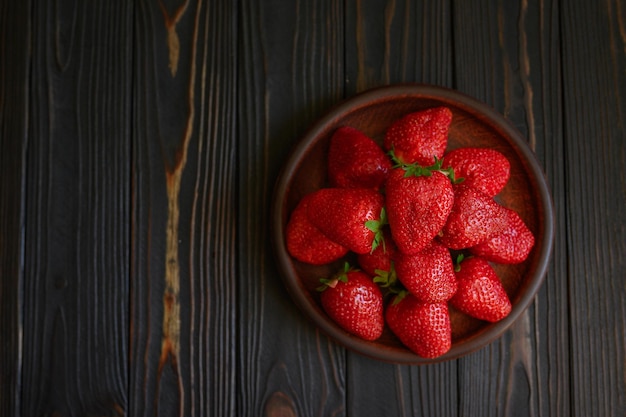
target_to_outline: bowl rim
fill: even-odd
[[[554,236],[554,218],[553,201],[544,171],[525,138],[510,121],[490,106],[466,94],[447,87],[417,83],[401,83],[372,88],[341,100],[308,128],[292,149],[278,176],[274,187],[271,211],[271,240],[282,281],[293,300],[306,317],[329,337],[348,349],[373,359],[398,364],[419,365],[443,362],[459,358],[487,346],[500,337],[530,306],[543,282],[551,259]],[[290,190],[290,178],[298,169],[309,148],[324,131],[337,120],[375,101],[409,97],[423,98],[447,101],[473,115],[480,114],[482,118],[488,120],[500,129],[509,144],[524,160],[530,172],[529,180],[538,193],[543,222],[539,225],[544,234],[536,246],[541,247],[541,254],[530,268],[532,272],[508,316],[499,322],[488,324],[478,332],[453,345],[447,353],[436,358],[423,358],[409,350],[385,349],[383,345],[361,339],[346,332],[327,318],[320,316],[312,298],[298,280],[289,280],[288,276],[298,276],[284,241],[283,218],[289,218],[284,198]]]

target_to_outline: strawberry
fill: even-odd
[[[405,164],[411,164],[416,163],[423,166],[432,165],[436,159],[441,159],[447,146],[449,127],[452,120],[452,111],[446,107],[436,107],[408,114],[392,123],[385,135],[383,145],[387,151],[393,150],[397,158]]]
[[[489,261],[505,264],[514,264],[522,262],[527,258],[535,242],[534,235],[526,225],[518,213],[506,207],[505,227],[502,232],[479,244],[470,248],[470,252],[475,255],[480,256]]]
[[[357,259],[358,263],[362,270],[372,276],[374,282],[378,284],[383,291],[383,295],[394,294],[398,292],[396,289],[398,283],[394,263],[396,258],[399,253],[395,244],[389,233],[388,227],[384,234],[385,238],[383,244],[378,246],[373,252],[364,254],[358,254]]]
[[[477,257],[470,257],[460,262],[456,274],[458,282],[458,288],[456,293],[450,301],[451,305],[460,311],[475,318],[491,322],[496,322],[504,318],[510,313],[512,306],[507,294],[494,270],[491,266],[485,259]]]
[[[333,321],[345,330],[366,340],[375,340],[381,336],[384,325],[384,310],[382,293],[378,287],[367,274],[353,269],[346,263],[344,270],[329,280],[322,280],[323,285],[319,287],[321,303],[323,308]]]
[[[322,232],[309,221],[307,215],[308,205],[311,195],[306,195],[300,201],[291,214],[289,221],[286,227],[286,243],[287,249],[291,256],[302,262],[315,265],[323,265],[334,261],[342,257],[347,254],[348,249],[326,237]]]
[[[372,276],[376,276],[378,271],[384,271],[389,272],[392,267],[393,260],[396,256],[397,250],[395,243],[392,239],[388,227],[383,232],[384,239],[383,243],[378,245],[372,252],[357,255],[357,262],[362,270]]]
[[[424,249],[416,254],[411,255],[402,253],[398,255],[395,265],[396,274],[398,279],[408,291],[421,301],[429,303],[444,302],[451,298],[456,290],[456,279],[454,273],[454,267],[450,253],[446,247],[434,241]]]
[[[390,329],[400,340],[406,346],[421,357],[428,358],[433,358],[443,355],[451,348],[451,326],[447,303],[423,303],[409,293],[404,295],[397,295],[385,311],[385,319]]]
[[[381,194],[372,189],[354,188],[324,188],[313,192],[308,204],[307,215],[310,222],[329,238],[334,241],[358,254],[371,252],[380,244],[383,238],[382,233],[382,227],[386,222],[385,210],[383,210],[384,198]]]
[[[390,174],[385,184],[386,204],[387,214],[392,236],[399,250],[405,253],[412,254],[417,253],[427,246],[440,231],[444,225],[453,206],[454,194],[450,179],[437,169],[437,164],[428,168],[412,165],[411,166],[395,167]]]
[[[439,239],[446,247],[457,250],[472,247],[502,232],[505,227],[505,214],[504,207],[500,205],[492,198],[475,188],[462,184],[454,185],[454,203],[445,225],[439,235]]]
[[[497,150],[485,148],[480,148],[467,147],[455,149],[449,152],[444,156],[443,168],[452,168],[456,177],[464,179],[464,184],[479,189],[487,195],[492,197],[499,193],[504,187],[508,181],[510,176],[510,164],[507,158]]]
[[[383,184],[388,173],[391,169],[391,162],[381,147],[369,137],[355,128],[345,126],[337,129],[331,137],[328,154],[328,172],[329,182],[332,187],[355,188],[379,188]]]

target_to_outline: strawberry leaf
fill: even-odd
[[[373,279],[373,281],[383,288],[388,288],[392,287],[396,284],[397,280],[397,276],[395,270],[392,265],[390,271],[382,270],[378,270],[380,269],[375,270],[376,275]]]
[[[374,237],[371,248],[370,253],[371,253],[378,247],[382,244],[386,252],[383,228],[384,225],[388,224],[388,222],[385,208],[383,207],[381,210],[378,220],[370,220],[365,222],[365,227],[374,233]]]
[[[393,164],[392,168],[397,168],[402,167],[405,165],[395,154],[393,146],[388,152],[388,154],[394,165]]]
[[[466,179],[462,177],[456,178],[454,170],[452,167],[450,167],[443,169],[439,169],[438,171],[447,176],[453,184],[459,184],[461,183]]]
[[[392,305],[396,305],[400,303],[401,302],[403,298],[405,298],[408,293],[408,291],[403,289],[396,293],[397,294],[395,298],[393,300]]]
[[[405,171],[404,178],[413,176],[418,177],[423,176],[427,177],[432,176],[432,170],[428,167],[423,167],[417,164],[413,164],[409,165],[405,165],[402,167]]]
[[[342,270],[338,271],[331,279],[325,278],[321,278],[320,281],[321,285],[316,288],[317,291],[321,292],[329,288],[335,288],[339,282],[347,283],[348,281],[347,273],[351,271],[355,271],[356,269],[351,267],[349,263],[345,262]]]
[[[439,172],[447,176],[453,184],[459,184],[466,179],[462,177],[458,178],[457,179],[453,167],[443,168],[443,159],[439,159],[435,156],[435,163],[427,169]]]
[[[454,170],[451,166],[446,173],[445,170],[439,171],[441,172],[448,176],[448,177],[452,183],[453,184],[459,184],[466,180],[464,179],[466,178],[462,177],[456,178]]]
[[[435,163],[427,168],[433,171],[437,170],[441,170],[443,165],[443,159],[440,159],[435,156],[433,156]]]
[[[353,269],[348,262],[345,262],[342,270],[335,275],[334,278],[336,281],[340,281],[344,283],[348,282],[348,280],[347,273],[351,271]]]
[[[405,178],[413,176],[418,177],[423,176],[427,177],[432,176],[432,173],[436,171],[441,172],[448,176],[451,174],[446,170],[442,169],[443,160],[438,158],[434,155],[434,164],[426,167],[420,165],[416,163],[410,164],[405,163],[399,160],[395,155],[393,149],[388,153],[395,164],[392,168],[402,168],[405,172],[404,176]],[[453,176],[453,170],[452,173]]]
[[[394,295],[402,295],[403,298],[406,295],[407,291],[406,289],[397,278],[394,264],[392,261],[390,271],[380,270],[375,270],[376,275],[373,279],[374,282],[379,285],[379,286],[383,292],[384,297],[388,297]]]
[[[337,284],[338,280],[336,279],[327,279],[323,278],[319,280],[322,285],[319,286],[315,289],[319,292],[323,292],[328,288],[334,288]]]
[[[463,253],[459,253],[456,258],[454,262],[454,271],[456,272],[460,272],[462,267],[461,263],[465,260],[472,258],[474,256],[469,255],[469,256]]]
[[[464,260],[465,256],[463,253],[461,253],[457,256],[456,261],[456,263],[457,265],[461,263]]]
[[[376,269],[378,270],[375,270],[376,276],[373,277],[373,282],[374,282],[380,285],[379,286],[384,288],[389,286],[390,285],[389,280],[389,271],[381,270]]]

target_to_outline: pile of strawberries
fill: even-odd
[[[515,264],[525,261],[534,244],[534,236],[517,213],[494,200],[510,178],[510,163],[503,154],[493,149],[465,147],[446,152],[452,113],[447,107],[436,107],[408,114],[393,123],[386,132],[381,146],[357,129],[346,126],[338,128],[331,138],[327,159],[329,185],[303,197],[292,213],[286,228],[286,248],[295,259],[312,265],[323,265],[339,260],[352,251],[359,265],[347,265],[335,275],[322,280],[320,299],[325,312],[345,330],[366,340],[375,340],[380,337],[386,324],[405,346],[422,357],[433,358],[446,353],[451,348],[452,338],[449,305],[463,313],[481,320],[497,322],[511,312],[511,303],[491,263]]]

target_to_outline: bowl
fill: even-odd
[[[527,308],[534,298],[543,281],[552,251],[554,221],[551,196],[542,169],[524,137],[503,116],[487,105],[454,90],[437,86],[417,84],[403,84],[376,88],[363,92],[341,102],[309,128],[290,154],[275,185],[272,210],[272,242],[282,280],[294,302],[319,329],[345,347],[368,357],[396,364],[427,364],[455,359],[480,349],[500,337]],[[408,349],[386,328],[380,338],[372,342],[363,340],[346,332],[332,321],[322,309],[317,288],[321,277],[328,277],[340,269],[346,259],[322,266],[309,265],[293,259],[287,251],[284,237],[289,215],[303,196],[327,185],[326,158],[330,137],[338,127],[348,125],[360,130],[379,143],[392,122],[408,113],[436,106],[447,106],[453,113],[447,150],[467,146],[494,148],[504,154],[511,164],[511,178],[496,198],[502,204],[517,211],[535,236],[535,245],[524,263],[512,265],[493,265],[507,292],[512,304],[512,312],[504,319],[493,324],[471,318],[451,308],[452,346],[447,353],[436,358],[422,358]]]

